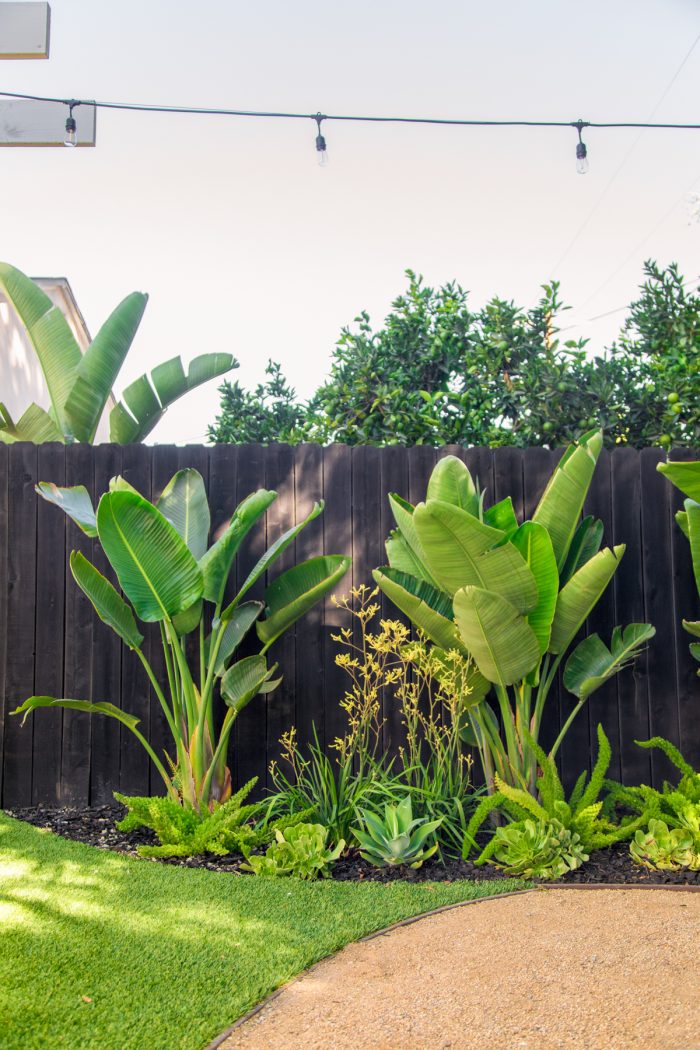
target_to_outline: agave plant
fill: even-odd
[[[489,789],[493,791],[496,772],[503,782],[536,793],[537,756],[526,735],[526,730],[537,744],[545,705],[561,664],[577,634],[611,580],[624,553],[624,545],[601,549],[603,524],[589,516],[579,520],[602,444],[602,432],[592,431],[568,448],[552,475],[532,519],[519,524],[510,497],[487,509],[467,467],[453,455],[439,461],[429,481],[426,500],[414,507],[393,493],[389,498],[397,527],[386,542],[389,566],[376,569],[373,577],[381,589],[439,649],[471,658],[476,668],[469,681],[468,710],[470,725],[464,737],[478,747]],[[633,624],[614,631],[610,648],[595,634],[578,644],[566,663],[562,682],[577,699],[549,754],[554,758],[568,729],[590,694],[629,663],[655,631],[649,624]],[[491,690],[496,698],[497,710],[485,699]]]
[[[693,571],[697,589],[700,595],[700,461],[692,462],[673,462],[659,463],[656,468],[662,473],[687,497],[684,503],[684,509],[676,514],[676,520],[690,544]],[[695,638],[700,639],[700,620],[691,621],[683,619],[682,623],[685,630]],[[700,642],[692,642],[689,646],[690,652],[696,660],[700,661]]]
[[[358,809],[364,827],[351,829],[360,846],[361,857],[376,866],[394,866],[408,864],[412,868],[419,868],[425,860],[432,856],[438,849],[437,841],[427,845],[442,822],[442,818],[430,822],[426,817],[413,818],[411,795],[406,795],[398,804],[386,803],[384,809],[384,819],[366,809]]]
[[[333,588],[351,565],[348,557],[322,555],[299,564],[268,582],[264,602],[243,599],[306,525],[320,514],[324,504],[316,503],[306,519],[288,530],[264,552],[229,603],[225,604],[225,589],[242,541],[278,495],[263,488],[247,497],[236,509],[224,533],[209,547],[210,515],[203,479],[195,469],[178,471],[154,506],[122,478],[114,478],[95,511],[85,487],[63,488],[41,482],[37,488],[41,496],[61,507],[89,537],[97,537],[118,579],[125,597],[77,550],[70,555],[71,573],[100,616],[135,654],[144,667],[167,720],[174,746],[170,774],[139,729],[137,718],[108,702],[33,696],[16,709],[15,714],[56,706],[103,714],[120,720],[143,744],[164,781],[169,796],[201,811],[226,801],[231,795],[231,775],[227,763],[228,742],[235,719],[254,697],[271,693],[282,679],[274,677],[277,665],[269,665],[267,655],[275,640]],[[142,648],[143,637],[136,621],[159,622],[168,682],[159,682]],[[257,654],[235,659],[237,648],[254,624],[261,648]],[[196,669],[189,666],[184,637],[195,632],[198,638]],[[219,730],[215,727],[214,702],[219,692],[227,709]],[[206,632],[207,609],[212,613],[210,634]]]
[[[0,403],[0,442],[94,442],[97,429],[112,389],[132,343],[147,304],[148,296],[138,292],[131,293],[116,307],[83,355],[62,312],[30,278],[8,263],[0,263],[0,287],[22,321],[41,367],[51,401],[49,412],[32,403],[15,423],[4,405]],[[195,357],[185,375],[180,357],[169,359],[128,385],[123,392],[123,400],[113,407],[110,414],[110,441],[120,444],[141,442],[156,425],[170,405],[191,389],[238,366],[235,358],[227,353],[210,353]]]

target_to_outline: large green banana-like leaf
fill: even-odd
[[[49,297],[23,273],[7,263],[0,263],[0,287],[19,316],[37,355],[51,400],[56,421],[66,434],[72,433],[65,409],[81,359],[81,351],[61,310],[53,304]]]
[[[493,546],[503,540],[503,533],[486,525],[457,507],[432,500],[416,507],[413,517],[429,570],[443,591],[451,595],[464,586],[477,586],[501,595],[523,613],[531,611],[537,603],[537,586],[534,576],[519,551],[509,543]]]
[[[11,714],[24,714],[23,725],[28,714],[38,708],[54,707],[63,708],[91,713],[107,715],[116,719],[133,731],[139,723],[137,716],[131,715],[108,702],[92,702],[69,699],[60,699],[47,696],[32,696],[15,709]]]
[[[683,494],[696,502],[700,503],[700,461],[678,461],[658,463],[656,469],[667,477],[670,482],[679,489]]]
[[[394,493],[390,493],[388,497],[391,510],[398,528],[398,535],[403,538],[405,544],[420,568],[418,575],[437,587],[437,583],[432,576],[427,566],[426,557],[415,526],[414,517],[414,506]]]
[[[436,645],[443,650],[458,649],[462,654],[467,655],[454,622],[454,616],[451,598],[427,582],[396,569],[392,566],[373,570],[373,578],[383,593]]]
[[[65,443],[65,437],[48,412],[33,402],[24,412],[16,424],[12,419],[5,405],[0,403],[0,415],[3,419],[0,423],[0,441],[9,444],[18,441],[29,441],[37,444],[45,442],[54,442]]]
[[[130,348],[142,318],[148,299],[147,294],[135,292],[125,298],[114,310],[102,326],[78,365],[75,380],[65,406],[65,410],[73,433],[78,440],[92,443],[101,417],[113,386]]]
[[[210,524],[210,514],[206,491],[202,477],[196,469],[188,468],[176,473],[164,489],[156,505],[165,518],[170,522],[187,545],[196,560],[201,559],[206,551]]]
[[[564,567],[570,545],[578,524],[584,501],[590,485],[603,442],[602,431],[594,431],[582,436],[578,445],[569,447],[557,466],[533,515],[533,520],[544,526],[550,534],[559,571]]]
[[[264,603],[251,601],[242,604],[236,609],[227,623],[223,633],[215,666],[215,672],[218,676],[223,675],[228,661],[254,623],[260,615],[264,608]]]
[[[199,561],[204,577],[204,597],[218,606],[222,602],[227,581],[238,550],[246,535],[277,497],[276,491],[260,489],[244,499],[236,509],[226,530]]]
[[[573,537],[566,560],[560,574],[560,587],[564,586],[577,570],[599,551],[603,539],[604,529],[602,522],[589,515],[580,522]]]
[[[585,699],[606,681],[621,670],[637,657],[645,643],[655,635],[655,628],[651,624],[633,623],[624,628],[616,627],[613,633],[609,650],[597,634],[588,637],[577,646],[567,661],[563,677],[563,684],[567,689],[581,700]]]
[[[184,611],[173,616],[172,621],[175,632],[181,637],[190,633],[196,629],[199,625],[202,615],[203,602],[200,597],[194,604]]]
[[[261,642],[269,645],[335,587],[351,565],[350,557],[336,555],[325,555],[300,563],[279,576],[267,588],[265,593],[266,609],[266,619],[257,622],[256,629]]]
[[[78,526],[86,535],[92,538],[97,537],[97,520],[90,496],[86,488],[82,485],[71,487],[59,487],[52,483],[40,482],[35,487],[35,491],[47,501],[60,507]]]
[[[385,547],[389,564],[393,568],[427,582],[434,586],[432,579],[426,567],[407,542],[404,537],[398,529],[393,529],[385,543]]]
[[[536,606],[527,614],[527,619],[537,638],[542,656],[548,650],[551,633],[551,627],[558,596],[559,580],[554,552],[549,534],[543,526],[528,520],[511,536],[511,541],[527,563],[536,580],[538,594]]]
[[[518,523],[511,497],[507,497],[492,506],[484,512],[483,519],[485,524],[502,531],[508,537],[518,529]]]
[[[261,557],[246,578],[234,600],[222,613],[221,620],[229,619],[231,613],[238,603],[240,599],[263,575],[274,562],[289,546],[300,532],[324,510],[324,500],[319,502],[315,503],[311,511],[303,521],[289,529],[272,544]]]
[[[449,455],[439,460],[432,473],[428,483],[426,499],[434,499],[454,505],[473,515],[479,515],[479,497],[472,477],[467,467],[461,460],[454,456]]]
[[[186,376],[179,356],[173,358],[154,368],[149,377],[145,373],[123,391],[123,399],[110,412],[110,437],[112,441],[122,444],[142,441],[158,423],[169,406],[186,393],[205,382],[227,372],[238,365],[235,358],[227,353],[203,354],[192,360]]]
[[[540,659],[540,649],[536,635],[526,620],[511,603],[499,595],[475,586],[467,586],[457,591],[454,597],[455,618],[464,644],[476,663],[479,670],[488,681],[503,686],[507,686],[526,677],[537,665]]]
[[[221,681],[221,692],[226,705],[238,713],[258,694],[265,683],[270,679],[278,664],[268,669],[265,657],[261,655],[255,655],[243,659],[232,665],[224,675]]]
[[[684,503],[684,508],[686,516],[687,528],[687,537],[689,541],[691,554],[691,558],[697,590],[700,594],[700,504],[691,499],[687,499]]]
[[[98,507],[97,522],[99,539],[125,593],[134,607],[139,618],[145,621],[163,621],[189,609],[202,596],[203,580],[201,571],[191,552],[171,524],[155,507],[137,493],[124,491],[103,494]]]
[[[123,600],[114,587],[80,551],[73,551],[70,556],[70,566],[72,574],[78,585],[91,602],[100,619],[113,629],[118,636],[133,650],[140,648],[144,636],[139,631],[131,607]]]
[[[564,652],[602,595],[618,567],[625,550],[625,545],[617,545],[613,549],[605,548],[583,565],[560,591],[553,621],[549,651],[554,654],[560,654]]]

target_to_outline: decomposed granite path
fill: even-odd
[[[258,1013],[235,1029],[221,1045],[224,1050],[527,1050],[700,1050],[700,893],[641,889],[617,890],[557,889],[491,900],[446,911],[348,947],[289,984]]]

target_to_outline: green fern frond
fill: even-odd
[[[609,767],[612,755],[610,743],[600,723],[597,727],[598,747],[598,753],[589,784],[581,796],[578,806],[578,810],[582,811],[597,801],[604,784],[607,771]]]

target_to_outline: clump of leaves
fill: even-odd
[[[533,878],[552,879],[557,878],[579,867],[589,859],[581,841],[579,834],[567,828],[557,819],[538,821],[529,818],[495,829],[493,859],[497,866],[503,868],[507,874]]]
[[[650,844],[649,860],[653,860],[655,853],[663,857],[668,850],[674,851],[673,843],[680,844],[689,834],[691,847],[695,857],[700,859],[700,775],[683,757],[677,748],[664,738],[654,737],[647,741],[635,741],[640,748],[659,748],[682,774],[676,787],[664,780],[661,792],[647,785],[628,787],[609,781],[609,794],[605,804],[609,813],[618,808],[635,813],[641,814],[651,844],[656,843],[658,836],[651,827],[654,823],[659,834],[664,826],[669,832],[677,830],[680,834],[671,838],[661,835],[659,852]],[[643,840],[635,836],[636,850],[630,845],[630,851],[634,859],[641,863],[647,863],[639,859]],[[700,866],[699,861],[678,866],[695,867]]]
[[[345,847],[343,839],[331,850],[328,845],[328,829],[319,824],[299,823],[284,830],[275,830],[275,840],[268,848],[264,856],[259,856],[246,854],[247,863],[241,865],[241,869],[265,877],[293,876],[306,880],[322,877],[329,878],[331,865],[337,860]]]
[[[305,819],[305,813],[290,815],[273,822],[262,817],[262,803],[242,804],[258,780],[254,777],[225,802],[201,813],[168,797],[128,797],[115,792],[115,798],[128,808],[128,814],[116,825],[121,831],[128,832],[144,826],[155,832],[161,844],[157,846],[139,846],[136,851],[140,856],[149,858],[190,857],[210,853],[222,856],[232,853],[241,853],[267,843],[278,830]]]
[[[638,828],[649,819],[648,809],[642,809],[638,819],[615,823],[602,814],[603,802],[599,797],[605,783],[605,776],[611,760],[611,747],[601,724],[597,726],[598,750],[596,761],[589,782],[587,770],[580,775],[567,802],[554,759],[546,754],[525,730],[525,735],[534,750],[542,773],[537,781],[538,801],[526,790],[512,787],[496,776],[497,792],[481,801],[475,812],[465,835],[462,857],[467,858],[476,844],[476,833],[491,813],[497,811],[520,825],[529,818],[542,826],[555,821],[578,838],[583,849],[588,850],[602,848],[631,837]],[[497,831],[475,862],[480,865],[493,856],[500,842]]]
[[[377,867],[404,865],[417,868],[437,851],[437,842],[426,845],[439,826],[441,820],[429,821],[425,818],[413,818],[411,796],[407,795],[396,806],[388,802],[384,808],[384,818],[368,810],[359,810],[364,827],[353,829],[353,833],[360,846],[361,857]]]
[[[679,870],[683,868],[700,869],[700,852],[696,851],[694,837],[691,831],[681,827],[671,829],[663,820],[651,819],[646,830],[638,830],[630,846],[630,853],[635,862],[653,870]]]

